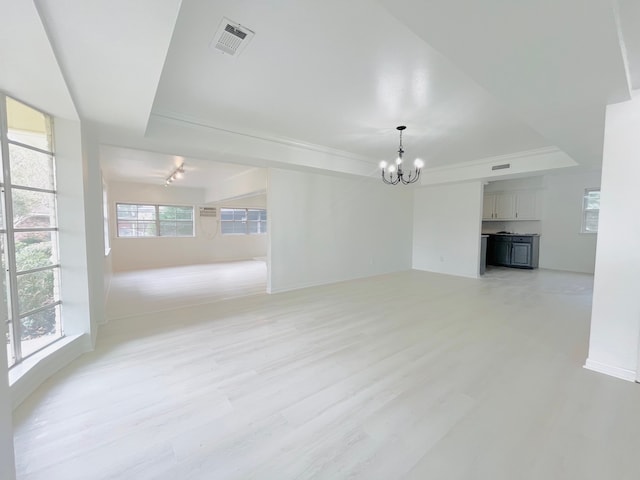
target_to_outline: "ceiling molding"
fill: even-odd
[[[228,134],[294,147],[329,155],[366,163],[369,166],[377,164],[377,160],[345,151],[340,150],[325,146],[284,137],[272,136],[257,132],[232,130],[213,125],[203,120],[190,117],[172,112],[154,111],[151,116],[165,119],[201,128],[205,128]]]
[[[579,164],[561,150],[555,147],[544,148],[485,158],[444,167],[438,167],[431,169],[425,169],[420,183],[422,186],[463,181],[496,179],[529,174],[536,174],[575,166]],[[492,170],[493,165],[509,163],[509,168],[498,170]]]
[[[465,162],[458,163],[447,166],[442,166],[430,168],[426,167],[425,172],[432,172],[449,171],[457,169],[464,169],[472,166],[485,165],[492,165],[496,163],[502,163],[514,160],[533,157],[541,155],[546,155],[560,153],[565,154],[558,148],[553,146],[536,149],[516,152],[497,156],[485,157]]]

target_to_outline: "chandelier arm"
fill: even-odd
[[[395,185],[400,181],[400,177],[396,177],[395,181],[393,178],[393,173],[390,173],[389,175],[389,179],[387,179],[384,170],[382,173],[382,179],[384,183],[391,185]]]

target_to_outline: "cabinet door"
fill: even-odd
[[[494,245],[494,263],[497,265],[502,265],[506,266],[510,265],[511,242],[509,241],[497,240]]]
[[[531,244],[527,243],[512,243],[511,254],[511,265],[516,266],[531,267]]]
[[[515,195],[512,193],[502,193],[496,194],[495,203],[495,214],[494,219],[503,220],[511,220],[515,218]]]
[[[537,192],[534,191],[530,192],[523,191],[516,194],[516,207],[515,218],[518,220],[538,220],[537,205]]]
[[[490,220],[494,219],[495,214],[494,210],[495,202],[495,194],[486,194],[483,198],[483,220]]]

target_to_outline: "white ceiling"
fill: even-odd
[[[583,166],[598,166],[601,157],[605,105],[629,98],[631,85],[640,78],[640,9],[637,0],[538,0],[531,2],[456,0],[276,0],[268,2],[253,0],[91,0],[34,0],[62,73],[81,117],[99,123],[103,142],[123,149],[103,148],[103,163],[109,172],[130,172],[132,181],[152,181],[177,153],[206,161],[319,168],[362,175],[373,175],[378,160],[392,158],[397,148],[397,124],[407,125],[404,142],[408,157],[421,156],[429,168],[462,165],[484,158],[556,146]],[[223,15],[255,31],[255,36],[239,58],[226,56],[208,47]],[[18,21],[19,8],[8,1],[7,9],[6,24]],[[165,152],[161,155],[130,153],[135,150]],[[120,169],[124,157],[137,167]]]
[[[36,0],[68,85],[83,118],[105,124],[129,128],[140,134],[144,134],[154,98],[158,79],[163,66],[180,6],[181,0],[110,0],[106,1],[58,0]]]
[[[57,62],[55,54],[44,29],[35,5],[28,1],[0,0],[0,90],[23,101],[37,106],[44,111],[77,121],[78,117],[75,106]]]
[[[205,189],[211,186],[212,182],[219,183],[230,180],[249,171],[254,167],[216,162],[188,157],[164,154],[109,145],[101,145],[100,150],[103,174],[106,179],[112,181],[125,181],[164,185],[166,180],[180,165],[184,164],[184,174],[182,178],[175,181],[172,186],[180,187]]]
[[[407,154],[424,157],[431,166],[547,146],[548,142],[526,124],[518,120],[485,92],[376,3],[365,0],[340,1],[336,0],[313,1],[285,0],[270,2],[225,0],[216,2],[196,1],[183,3],[158,89],[153,111],[171,116],[192,119],[212,126],[271,137],[283,137],[363,155],[375,162],[393,157],[398,142],[396,125],[408,125],[405,135]],[[223,15],[257,32],[241,57],[235,58],[210,49],[209,44]]]

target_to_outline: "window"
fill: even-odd
[[[120,203],[116,205],[117,215],[117,225],[118,237],[194,237],[194,212],[193,207],[160,205],[134,204],[124,204]]]
[[[581,233],[597,233],[598,231],[599,214],[600,206],[600,188],[589,188],[585,190],[583,200],[582,226]]]
[[[251,234],[262,234],[267,232],[266,219],[267,221],[267,214],[265,209],[229,208],[221,208],[221,231],[223,235],[232,234],[240,234],[244,235]]]
[[[2,169],[0,178],[2,209],[0,217],[0,262],[5,273],[2,279],[7,300],[7,353],[10,367],[14,365],[63,336],[59,291],[60,267],[58,257],[58,236],[56,203],[55,160],[53,144],[53,122],[51,117],[13,99],[0,94],[1,153]]]

